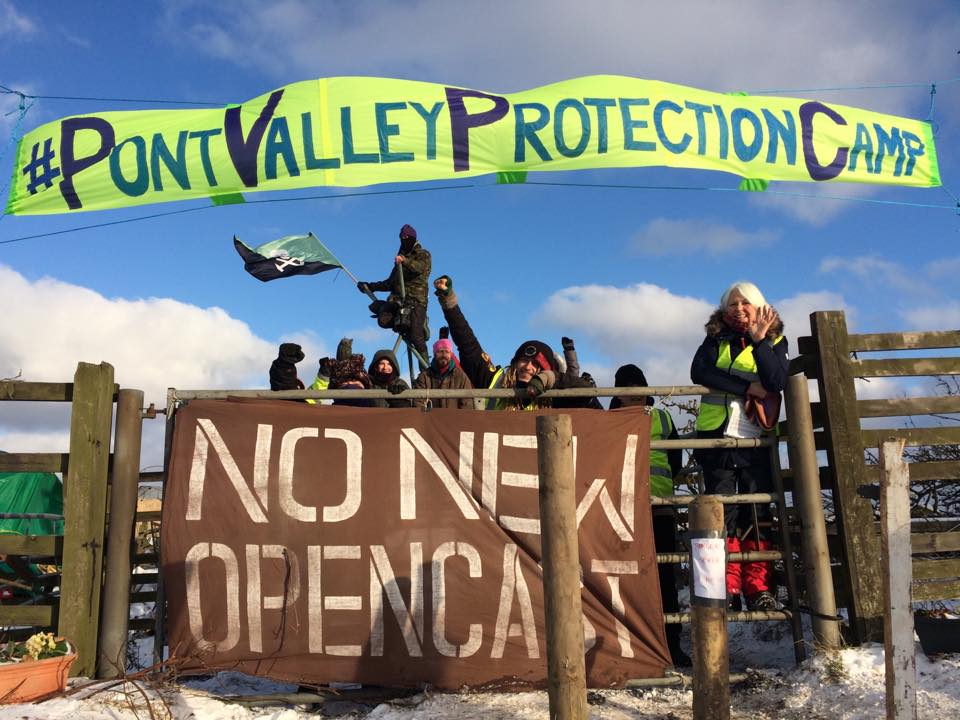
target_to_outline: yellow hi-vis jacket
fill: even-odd
[[[507,398],[488,398],[485,410],[509,410],[516,409],[514,400]],[[489,389],[497,389],[502,388],[502,383],[504,379],[505,371],[505,367],[500,367],[496,372],[489,385]],[[536,400],[531,400],[524,405],[522,409],[525,411],[533,411],[537,409]]]
[[[751,383],[759,380],[758,370],[752,344],[746,347],[739,353],[735,359],[731,359],[730,340],[722,340],[719,344],[719,350],[716,365],[718,369],[724,370],[730,374],[744,379]],[[715,430],[725,425],[728,414],[728,406],[731,396],[726,393],[712,393],[702,397],[699,413],[696,424],[696,429],[706,431]],[[781,335],[772,342],[775,346],[785,338]]]
[[[308,388],[314,390],[328,390],[330,381],[328,377],[317,375],[315,379]],[[326,404],[332,402],[328,399],[326,400],[318,399],[308,399],[305,401],[309,404]]]
[[[674,495],[673,475],[666,451],[651,449],[649,454],[651,495],[660,497]],[[669,413],[660,409],[651,409],[651,440],[667,439],[673,432],[673,422]]]

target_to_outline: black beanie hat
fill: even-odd
[[[619,367],[615,374],[615,387],[647,387],[648,383],[642,370],[634,364],[627,364]]]
[[[559,371],[556,357],[549,345],[537,340],[530,340],[523,343],[518,347],[511,360],[511,364],[524,357],[533,360],[539,364],[542,369],[549,369],[555,372]]]

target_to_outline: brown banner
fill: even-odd
[[[388,686],[505,687],[545,684],[546,650],[541,569],[535,413],[345,408],[266,400],[209,400],[191,402],[178,412],[163,512],[162,563],[168,598],[169,644],[174,654],[198,657],[194,666],[231,667],[254,674],[307,683],[350,681]],[[591,687],[617,686],[630,678],[662,676],[668,662],[652,536],[649,496],[649,418],[641,411],[610,411],[572,410],[587,676]]]

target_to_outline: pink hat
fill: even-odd
[[[451,340],[447,338],[442,338],[433,343],[433,351],[435,355],[438,349],[445,348],[452,353],[453,351],[453,344]]]

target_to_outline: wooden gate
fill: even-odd
[[[903,438],[908,446],[960,445],[960,426],[910,427],[877,427],[874,418],[908,417],[960,412],[960,396],[943,396],[877,399],[858,399],[855,378],[960,376],[960,356],[859,358],[860,354],[960,348],[960,331],[849,334],[843,311],[811,313],[811,336],[799,338],[800,364],[809,377],[817,379],[820,399],[812,408],[814,420],[823,431],[816,434],[818,450],[826,450],[828,467],[821,469],[822,484],[832,492],[837,532],[840,541],[839,592],[849,610],[851,638],[855,643],[883,638],[883,601],[878,518],[879,446],[888,438]],[[960,561],[935,557],[914,561],[914,600],[960,598]],[[960,549],[960,532],[941,532],[945,527],[932,523],[927,527],[914,522],[913,553],[937,553]],[[910,464],[911,483],[960,479],[960,462],[919,462]]]

